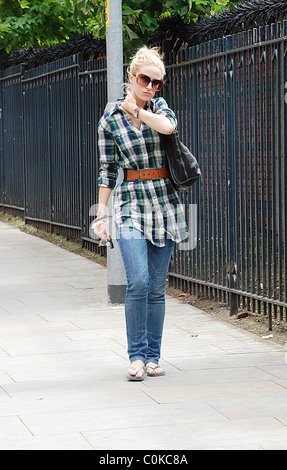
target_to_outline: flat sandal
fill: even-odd
[[[144,379],[144,374],[140,377],[136,377],[137,373],[142,369],[145,370],[144,367],[144,365],[142,365],[138,368],[136,368],[132,366],[128,369],[131,369],[135,371],[135,375],[128,373],[126,377],[128,381],[143,381]]]
[[[153,370],[154,371],[159,368],[160,368],[162,367],[158,365],[154,366],[146,365],[146,368],[147,374],[149,377],[164,376],[166,374],[165,371],[162,372],[158,374],[156,372],[152,374],[147,371],[148,368],[149,370],[149,368]]]

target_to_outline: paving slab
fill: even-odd
[[[161,365],[166,369],[166,377],[147,378],[141,383],[129,383],[125,378],[128,364],[125,328],[124,307],[109,305],[107,298],[107,270],[93,261],[66,251],[48,242],[22,232],[6,224],[0,223],[0,450],[131,450],[182,450],[287,450],[287,377],[286,348],[226,323],[194,307],[168,296]]]

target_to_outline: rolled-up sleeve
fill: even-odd
[[[177,119],[175,114],[168,106],[168,105],[165,100],[161,97],[160,97],[156,99],[155,106],[155,113],[158,114],[166,116],[170,121],[172,124],[174,128],[174,131],[177,127]]]
[[[100,121],[98,128],[98,143],[100,158],[100,164],[98,182],[99,186],[103,186],[108,187],[112,189],[116,186],[117,177],[118,173],[118,153],[116,144],[112,135],[106,128],[105,129],[103,125]]]

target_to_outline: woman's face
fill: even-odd
[[[129,78],[131,85],[131,91],[137,101],[146,102],[153,98],[157,90],[156,86],[157,82],[151,83],[155,80],[163,80],[162,73],[156,66],[152,65],[143,65],[138,71],[136,76],[132,74],[129,74]],[[150,82],[144,85],[142,80],[140,80],[139,75],[141,74],[150,78]]]

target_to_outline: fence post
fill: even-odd
[[[239,302],[239,296],[233,291],[238,288],[239,275],[238,254],[238,231],[237,226],[238,222],[238,202],[237,169],[238,165],[235,145],[237,137],[236,132],[236,83],[235,58],[233,54],[227,54],[225,60],[225,146],[226,178],[226,190],[227,230],[227,283],[229,290],[229,297],[230,315],[234,315],[238,312]],[[226,52],[234,49],[233,41],[235,36],[228,36],[226,39]]]

